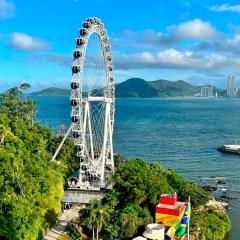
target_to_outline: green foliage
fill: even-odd
[[[35,116],[36,109],[36,105],[31,99],[27,99],[26,96],[22,90],[26,90],[31,86],[27,83],[23,83],[18,89],[18,87],[14,87],[6,91],[0,95],[0,113],[2,113],[6,114],[9,118],[13,120],[20,119],[26,123],[30,125],[33,125],[33,120]]]
[[[59,164],[50,161],[54,151],[53,146],[56,146],[60,140],[53,135],[50,130],[33,123],[32,118],[34,115],[35,105],[31,100],[27,100],[21,89],[27,89],[29,86],[25,84],[20,88],[13,88],[7,91],[0,96],[1,103],[0,106],[0,200],[0,239],[4,238],[14,240],[22,239],[26,240],[35,239],[40,239],[48,227],[55,223],[56,218],[61,209],[61,199],[63,195],[63,179],[66,169],[63,164]],[[65,149],[61,157],[64,161],[68,161],[70,157]],[[67,148],[71,148],[68,143]]]
[[[196,184],[195,183],[187,182],[183,177],[178,175],[171,170],[168,170],[167,175],[168,184],[170,184],[175,190],[175,191],[178,195],[179,199],[186,201],[188,198],[189,195],[191,198],[191,202],[193,206],[193,207],[197,207],[206,203],[209,199],[209,195],[200,187]]]
[[[147,208],[143,208],[136,204],[129,204],[129,205],[122,209],[122,210],[120,214],[120,218],[121,230],[123,234],[124,237],[129,238],[134,236],[137,232],[140,226],[145,226],[153,221],[152,217],[151,217],[148,209]]]
[[[121,155],[115,155],[115,161],[116,165],[115,172],[112,178],[114,186],[113,190],[105,195],[101,202],[103,206],[111,217],[110,219],[105,218],[105,224],[100,232],[101,236],[105,239],[130,239],[138,233],[144,231],[146,225],[154,221],[155,213],[155,205],[159,202],[159,198],[162,193],[171,193],[178,192],[180,199],[184,201],[188,199],[188,195],[190,194],[193,202],[197,205],[204,203],[208,200],[208,196],[205,191],[196,185],[188,182],[176,174],[172,171],[166,170],[158,163],[149,163],[141,159],[126,160]],[[91,204],[87,208],[80,211],[80,223],[88,227],[91,231],[96,225],[93,215],[95,208],[100,208]]]
[[[113,208],[112,210],[108,205],[104,205],[98,200],[94,200],[90,202],[87,207],[80,210],[79,215],[79,219],[80,223],[86,226],[90,229],[92,230],[92,236],[94,240],[95,238],[95,232],[96,234],[96,239],[98,240],[98,235],[99,233],[106,224],[106,223],[110,221],[110,216],[113,212]]]
[[[211,207],[205,212],[194,211],[192,214],[191,222],[191,226],[192,232],[199,232],[198,240],[202,240],[209,240],[207,239],[216,240],[223,240],[231,228],[231,222],[227,214],[223,211],[219,211],[218,209]]]
[[[141,159],[126,160],[121,155],[115,155],[115,161],[116,165],[115,172],[112,178],[114,186],[113,190],[107,193],[100,203],[100,201],[93,202],[84,209],[80,210],[80,223],[86,226],[91,232],[97,226],[96,219],[96,212],[100,209],[105,209],[107,217],[110,214],[111,218],[105,217],[103,221],[102,229],[99,229],[102,239],[129,239],[143,232],[147,224],[154,222],[155,212],[155,205],[159,202],[159,198],[162,193],[178,193],[179,200],[183,201],[187,201],[190,194],[193,207],[197,207],[204,204],[209,200],[209,196],[202,188],[195,184],[187,181],[182,177],[178,175],[171,170],[166,170],[158,163],[149,163]],[[229,220],[226,213],[214,210],[209,210],[208,214],[202,213],[196,213],[193,208],[192,227],[195,232],[199,225],[203,229],[202,238],[199,240],[212,239],[223,239],[219,236],[224,236],[229,230]],[[201,220],[198,226],[198,216],[200,216]]]
[[[68,226],[66,229],[67,234],[73,239],[76,240],[82,240],[82,238],[79,232],[73,227]]]

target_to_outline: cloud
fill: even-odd
[[[197,50],[202,50],[224,52],[228,52],[236,55],[237,53],[239,56],[240,52],[240,34],[235,34],[232,38],[228,38],[217,41],[218,40],[212,41],[204,41],[198,44],[200,45],[197,46]]]
[[[14,3],[4,0],[0,0],[0,19],[7,19],[13,17],[15,12],[15,7]]]
[[[222,4],[220,5],[215,5],[211,7],[210,6],[210,10],[218,12],[236,12],[240,13],[240,5],[234,5],[226,4]]]
[[[116,69],[137,69],[141,68],[150,69],[176,69],[195,70],[199,71],[200,70],[215,70],[219,68],[223,69],[229,67],[231,61],[224,56],[216,54],[211,54],[205,55],[199,54],[195,52],[189,51],[180,51],[173,48],[170,48],[165,50],[159,51],[155,53],[147,52],[132,53],[128,54],[123,54],[115,55],[113,59]],[[240,58],[239,61],[240,64]]]
[[[223,37],[221,33],[217,31],[215,27],[210,24],[209,22],[203,21],[200,19],[196,19],[184,22],[183,22],[178,25],[172,25],[167,27],[167,33],[160,32],[150,29],[146,29],[139,32],[135,32],[131,30],[126,30],[120,33],[116,34],[116,38],[112,38],[113,45],[117,47],[122,47],[136,49],[142,48],[147,49],[162,49],[167,46],[171,46],[172,47],[182,43],[184,41],[189,41],[196,40],[200,41],[205,40],[221,39]]]
[[[181,23],[178,25],[174,25],[169,27],[168,29],[173,32],[173,36],[176,38],[181,39],[192,39],[196,40],[213,39],[218,38],[220,37],[220,33],[208,22],[203,21],[200,19],[195,19],[193,20]]]
[[[10,36],[9,43],[9,47],[16,50],[21,51],[25,51],[29,52],[33,51],[44,50],[48,48],[48,46],[47,42],[40,39],[34,38],[31,36],[24,33],[14,32],[16,33],[11,34]]]

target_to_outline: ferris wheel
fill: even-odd
[[[80,29],[79,36],[76,40],[76,49],[74,50],[73,57],[71,88],[71,95],[70,99],[72,108],[71,113],[73,143],[77,146],[77,155],[79,156],[80,166],[78,175],[69,179],[69,187],[82,189],[99,190],[103,188],[111,188],[110,177],[114,170],[112,137],[113,133],[115,104],[115,93],[111,49],[106,31],[101,21],[96,18],[88,18],[83,24],[83,28]]]

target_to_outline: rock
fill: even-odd
[[[216,191],[217,189],[217,187],[215,187],[208,185],[206,185],[202,187],[205,191],[210,192]]]
[[[220,185],[222,185],[226,184],[226,181],[222,180],[217,180],[216,183]]]
[[[209,201],[209,202],[205,205],[209,207],[212,206],[218,208],[220,210],[224,211],[228,209],[229,209],[229,205],[230,205],[228,202],[224,201],[220,200],[222,201],[218,201],[214,199],[210,200]]]

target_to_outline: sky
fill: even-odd
[[[237,82],[240,77],[240,6],[239,1],[196,0],[172,0],[168,1],[162,0],[79,0],[30,0],[0,0],[0,90],[4,90],[10,87],[18,85],[24,82],[29,82],[34,90],[41,89],[52,86],[64,88],[68,88],[71,80],[71,74],[72,54],[75,48],[75,41],[84,20],[90,17],[97,17],[101,19],[107,31],[112,48],[113,60],[115,71],[115,82],[121,82],[132,77],[138,77],[148,80],[166,79],[173,81],[181,79],[196,85],[212,84],[222,88],[226,88],[226,80],[228,75],[236,75]]]

